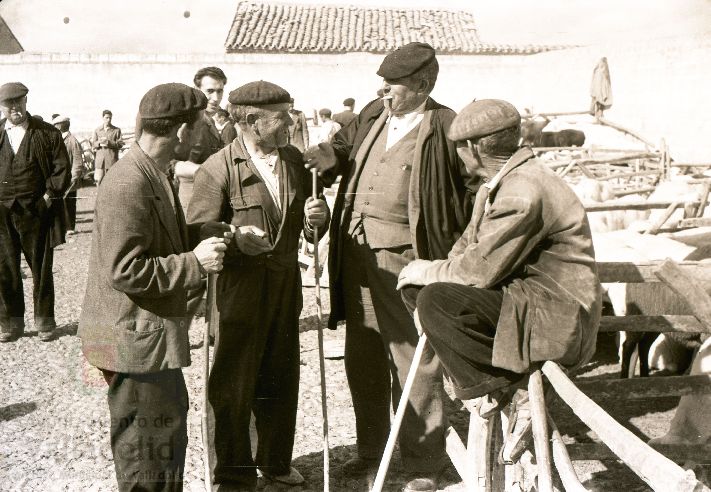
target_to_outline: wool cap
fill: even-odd
[[[385,79],[394,80],[411,75],[424,67],[435,59],[435,51],[433,47],[427,43],[417,42],[412,42],[397,49],[393,52],[387,55],[378,69],[377,74]]]
[[[54,125],[65,122],[69,122],[70,118],[66,116],[61,115],[57,115],[52,119],[51,124]]]
[[[143,97],[139,106],[139,114],[142,119],[171,118],[184,115],[207,108],[207,98],[202,92],[198,90],[181,83],[166,83],[154,87],[147,92]]]
[[[513,105],[506,101],[495,99],[483,99],[472,102],[468,105],[454,118],[447,135],[450,140],[456,141],[480,138],[504,129],[519,125],[521,121],[520,113]]]
[[[25,85],[19,82],[11,82],[3,84],[0,88],[0,101],[15,99],[25,96],[29,90]]]
[[[355,101],[354,98],[347,98],[343,101],[343,105],[346,106],[353,106],[355,105]]]
[[[228,100],[231,104],[246,106],[264,106],[278,104],[288,104],[291,99],[290,93],[276,84],[266,81],[261,80],[248,83],[230,92]]]

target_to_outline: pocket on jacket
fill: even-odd
[[[233,225],[240,226],[252,225],[266,231],[265,214],[262,204],[257,197],[250,195],[244,195],[240,197],[230,199],[233,217],[231,222]]]
[[[582,308],[577,302],[556,300],[548,297],[539,299],[533,304],[530,340],[530,362],[539,362],[549,360],[558,362],[564,365],[573,365],[577,363],[580,357],[582,339],[581,312]]]
[[[120,324],[113,329],[117,342],[118,356],[123,359],[128,366],[143,370],[156,370],[166,358],[166,342],[164,328],[162,324],[147,322],[149,323],[130,323]]]

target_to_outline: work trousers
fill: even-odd
[[[217,299],[220,318],[214,360],[209,380],[208,393],[212,411],[210,417],[210,439],[214,444],[212,455],[215,482],[229,485],[239,490],[254,490],[257,479],[257,468],[273,476],[289,473],[294,441],[300,372],[299,317],[302,307],[300,272],[297,265],[283,269],[272,269],[262,263],[238,266],[226,266],[218,280]],[[258,439],[256,457],[252,456],[249,428],[252,412],[255,416]]]
[[[76,221],[77,199],[77,191],[73,190],[67,194],[64,200],[64,205],[66,213],[67,221],[67,230],[75,231],[76,227]]]
[[[53,211],[45,205],[43,198],[39,198],[37,202],[26,207],[14,202],[10,208],[0,203],[0,331],[21,334],[24,330],[25,304],[21,273],[21,256],[22,252],[32,273],[35,329],[40,332],[51,331],[55,328],[54,309],[54,285],[52,272],[53,262],[53,250],[50,246],[50,227],[54,219]]]
[[[419,338],[412,317],[408,312],[396,288],[399,271],[414,258],[414,250],[409,246],[398,248],[370,249],[363,233],[345,237],[342,266],[346,317],[345,367],[355,412],[358,453],[361,458],[380,459],[390,430],[390,406],[397,407]],[[437,472],[446,462],[444,431],[446,427],[443,403],[444,392],[441,366],[431,347],[426,346],[411,393],[399,436],[400,452],[405,469],[415,472]]]
[[[187,426],[188,394],[181,369],[171,369],[152,373],[140,374],[112,373],[110,377],[105,374],[109,383],[108,402],[111,419],[111,445],[119,492],[155,491],[176,492],[183,490],[183,474],[187,443]]]
[[[501,290],[485,289],[464,285],[440,282],[427,285],[421,289],[407,288],[403,290],[402,297],[409,310],[413,312],[416,306],[423,330],[452,382],[456,396],[460,399],[473,399],[506,387],[520,380],[523,375],[492,366],[492,361],[494,338],[502,304],[503,294]]]

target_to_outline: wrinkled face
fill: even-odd
[[[26,118],[26,113],[27,97],[25,96],[19,98],[0,101],[0,110],[5,118],[6,118],[14,125],[22,124]]]
[[[384,98],[389,98],[392,113],[396,115],[405,114],[412,111],[422,104],[427,97],[426,86],[427,84],[420,79],[416,79],[410,76],[397,79],[384,79],[382,89]]]
[[[482,165],[476,145],[471,141],[458,141],[456,144],[457,153],[462,160],[470,176],[480,175],[481,176],[488,177]]]
[[[206,110],[207,114],[212,114],[218,109],[224,94],[224,82],[207,75],[201,79],[199,88],[207,98],[208,102]]]
[[[110,114],[104,114],[103,117],[104,126],[107,127],[111,124],[112,120],[112,115]]]
[[[288,142],[289,133],[288,128],[293,122],[286,107],[281,110],[275,110],[263,109],[251,127],[255,134],[257,144],[266,149],[272,149],[284,147]]]

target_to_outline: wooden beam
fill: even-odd
[[[592,202],[584,203],[584,207],[587,212],[614,211],[619,210],[641,210],[666,209],[674,203],[677,203],[677,208],[686,206],[688,204],[698,205],[698,201],[683,202],[667,201],[650,201],[628,202],[621,202],[612,200],[601,203],[599,202]]]
[[[537,490],[541,492],[553,492],[552,465],[551,452],[547,422],[547,414],[543,389],[542,375],[540,369],[536,369],[530,373],[528,385],[528,394],[530,403],[532,427],[534,440],[534,445],[538,474]]]
[[[613,190],[613,194],[617,197],[625,196],[633,194],[645,194],[650,193],[656,190],[656,186],[651,186],[649,187],[640,188],[634,189],[629,189]]]
[[[679,207],[682,201],[676,200],[670,204],[664,212],[645,232],[645,234],[655,234],[659,232],[659,231],[669,218],[673,215],[677,208]]]
[[[555,423],[549,415],[548,417],[548,423],[551,429],[551,438],[554,463],[563,484],[565,492],[587,492],[587,490],[581,483],[577,475],[560,433]]]
[[[478,489],[478,483],[475,474],[475,468],[469,460],[468,450],[464,446],[456,431],[451,426],[447,428],[445,436],[445,449],[453,465],[466,485],[466,490],[477,491],[483,491],[483,489]]]
[[[624,395],[624,400],[644,399],[705,394],[711,394],[711,375],[703,374],[704,375],[682,376],[652,377],[625,379],[608,379],[591,381],[576,379],[575,383],[579,390],[592,397],[595,401],[620,400],[620,396]]]
[[[658,175],[662,173],[658,170],[645,170],[643,171],[629,172],[612,174],[608,176],[597,178],[599,180],[603,180],[624,179],[641,176]]]
[[[683,462],[689,460],[699,464],[711,464],[711,445],[697,444],[671,444],[669,445],[655,445],[653,448],[671,460],[678,462]],[[612,460],[616,461],[620,459],[604,444],[595,442],[597,443],[578,443],[568,444],[566,447],[572,461],[603,460]]]
[[[628,315],[626,316],[605,316],[601,318],[600,327],[600,332],[618,332],[622,331],[637,332],[653,332],[660,333],[673,332],[696,333],[710,333],[698,320],[694,315],[658,315],[654,316],[644,315]]]
[[[707,332],[711,331],[711,298],[704,289],[698,287],[696,279],[687,274],[671,260],[667,258],[656,273],[657,277],[661,280],[686,301],[692,313],[706,329]]]
[[[655,273],[661,265],[662,261],[651,261],[647,262],[597,262],[598,275],[601,282],[606,283],[627,283],[660,282]],[[700,263],[691,261],[693,262],[679,262],[677,264],[683,271],[692,276],[697,280],[704,281],[711,281],[711,264]]]
[[[603,125],[608,126],[624,133],[628,134],[642,142],[650,148],[656,147],[649,141],[637,133],[618,124],[612,122],[602,117],[598,117],[598,122]]]
[[[685,168],[688,167],[711,167],[711,163],[683,163],[673,162],[672,164],[671,162],[671,167]]]
[[[708,181],[703,184],[702,192],[700,198],[700,203],[696,210],[695,217],[698,218],[702,218],[708,201],[709,195],[711,191],[711,182]]]
[[[675,463],[650,447],[630,431],[621,425],[592,400],[578,389],[568,378],[557,364],[548,361],[543,364],[542,370],[557,393],[573,411],[590,429],[594,431],[607,446],[643,480],[653,489],[659,491],[694,492],[700,490],[702,484]]]
[[[537,117],[546,117],[550,116],[555,117],[561,116],[582,115],[592,115],[592,112],[589,110],[583,110],[581,111],[559,112],[541,113],[537,113],[525,114],[521,116],[524,119],[529,119]]]
[[[699,217],[697,218],[689,218],[680,220],[677,224],[677,228],[688,228],[703,227],[707,227],[711,226],[711,218],[705,217]]]

